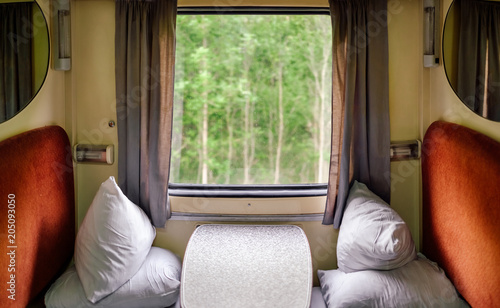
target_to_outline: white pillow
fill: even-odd
[[[370,270],[351,273],[345,273],[339,270],[322,271],[318,269],[318,275],[324,300],[329,307],[405,307],[444,307],[448,308],[469,306],[459,298],[455,289],[442,270],[434,263],[426,259],[423,255],[419,254],[419,258],[414,260],[402,267],[389,271],[378,271]]]
[[[93,304],[116,290],[133,276],[138,270],[146,258],[156,234],[155,229],[144,212],[124,195],[112,176],[102,184],[87,212],[78,232],[75,245],[75,265],[87,298]]]
[[[337,247],[337,260],[339,269],[347,273],[362,270],[372,269],[377,270],[388,270],[398,268],[416,258],[415,246],[410,232],[407,226],[400,216],[381,199],[373,193],[363,184],[355,181],[349,193],[347,204],[339,231]]]
[[[45,303],[48,308],[56,308],[71,307],[71,308],[88,307],[164,307],[172,305],[177,301],[179,294],[181,266],[180,260],[170,251],[156,247],[152,247],[143,264],[135,275],[127,282],[115,291],[100,301],[94,304],[87,300],[84,290],[74,266],[72,266],[60,277],[56,281],[50,288],[45,296]]]

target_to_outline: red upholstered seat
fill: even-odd
[[[48,126],[20,134],[0,142],[0,231],[1,235],[0,272],[0,280],[2,284],[0,300],[0,307],[25,307],[36,298],[42,298],[43,292],[67,266],[73,255],[75,235],[75,212],[73,167],[69,140],[64,130],[57,126]],[[15,301],[7,296],[14,295]]]
[[[422,229],[423,233],[423,251],[426,256],[443,267],[452,282],[472,307],[500,307],[500,143],[480,133],[459,125],[443,122],[435,122],[429,128],[425,136],[422,151],[423,213]]]

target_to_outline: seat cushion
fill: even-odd
[[[118,308],[125,307],[131,308],[162,307],[173,305],[177,301],[179,296],[181,265],[179,258],[170,251],[157,247],[152,247],[143,264],[137,273],[128,281],[114,292],[104,298],[100,301],[94,304],[87,300],[82,284],[76,271],[75,266],[71,266],[51,287],[45,295],[45,303],[47,307],[56,308],[114,307]]]
[[[323,298],[323,296],[321,292],[321,288],[319,287],[313,287],[311,297],[311,301],[310,308],[327,308],[327,306]]]

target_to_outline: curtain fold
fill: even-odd
[[[375,193],[389,203],[390,199],[390,136],[388,90],[388,46],[387,23],[387,2],[383,0],[330,0],[333,35],[333,63],[331,156],[328,191],[323,224],[332,224],[336,229],[340,227],[351,182],[357,180],[364,183]]]
[[[177,0],[116,0],[116,28],[115,32],[117,117],[119,151],[118,164],[118,181],[121,188],[131,201],[139,205],[146,213],[156,227],[163,227],[170,214],[168,199],[168,187],[171,147],[174,74],[175,52],[175,36]]]
[[[4,3],[0,5],[0,110],[0,122],[10,119],[25,107],[31,100],[33,92],[32,55],[33,34],[32,23],[32,3]]]
[[[457,78],[457,94],[472,111],[489,119],[500,121],[500,55],[499,51],[500,37],[500,5],[495,2],[490,2],[469,0],[465,1],[456,0],[456,4],[460,11],[460,25]]]

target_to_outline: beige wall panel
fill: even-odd
[[[423,97],[422,90],[422,41],[421,3],[417,1],[405,0],[389,0],[388,5],[389,62],[389,91],[391,130],[391,140],[396,141],[420,139],[420,132],[421,112],[420,108]],[[417,249],[420,247],[420,169],[418,160],[413,161],[395,162],[391,163],[391,205],[407,223],[412,233]]]
[[[74,127],[77,142],[106,143],[117,145],[116,129],[107,128],[105,124],[110,119],[115,119],[114,50],[114,2],[110,0],[93,1],[89,0],[78,0],[73,3],[73,68],[70,88],[72,92]],[[420,115],[422,79],[421,54],[419,50],[421,43],[414,38],[421,36],[421,25],[419,17],[419,2],[407,0],[402,1],[392,0],[389,4],[389,53],[391,132],[393,140],[405,140],[418,138],[420,133]],[[401,163],[392,163],[392,171],[399,180],[393,182],[392,205],[408,223],[418,246],[419,240],[420,179],[418,162],[408,165]],[[330,226],[323,226],[320,221],[294,223],[299,225],[306,231],[311,247],[315,268],[329,269],[336,267],[335,249],[338,233]],[[117,163],[111,166],[78,164],[77,171],[78,214],[77,221],[81,222],[101,182],[111,175],[117,176]],[[171,220],[167,222],[166,227],[158,229],[155,245],[167,248],[182,256],[189,237],[197,224],[202,222]],[[291,210],[291,212],[304,211],[308,213],[321,213],[324,208],[324,197],[312,198],[305,203],[302,199],[286,200],[250,200],[252,213],[268,213],[265,208],[269,205],[273,208],[271,213]],[[190,200],[183,198],[172,198],[172,205],[174,209],[191,212],[197,207],[207,208],[214,200],[195,198]],[[217,203],[217,212],[248,213],[248,200],[235,200],[231,201],[226,199]],[[240,209],[229,208],[231,204],[236,204]],[[291,209],[284,208],[291,205]]]
[[[391,129],[391,140],[394,141],[416,139],[419,135],[419,109],[421,97],[421,90],[422,68],[421,61],[422,55],[421,48],[422,44],[420,39],[421,35],[421,23],[419,11],[421,5],[419,1],[401,0],[389,0],[388,5],[389,11],[388,15],[389,53],[389,90]]]
[[[421,179],[420,174],[420,160],[408,160],[410,161],[391,162],[392,182],[391,207],[394,208],[407,224],[412,234],[417,250],[419,250],[420,244],[421,234],[420,230],[421,210],[420,204],[421,200],[420,183]]]
[[[116,120],[115,101],[114,27],[114,1],[73,1],[72,14],[73,61],[71,87],[72,87],[75,118],[74,128],[76,136],[75,143],[88,144],[113,144],[115,148],[115,163],[111,165],[85,164],[77,164],[77,223],[80,224],[101,183],[111,175],[117,177],[117,138],[116,125],[113,129],[108,126],[109,120]]]
[[[227,198],[207,198],[175,197],[171,197],[171,201],[172,211],[176,212],[193,213],[226,214],[265,215],[275,215],[314,214],[323,213],[326,202],[326,197],[283,198],[239,198],[235,199]]]

